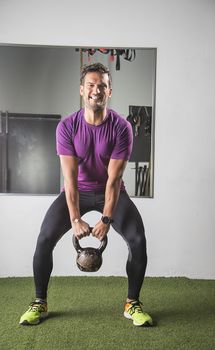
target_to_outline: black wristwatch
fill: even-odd
[[[106,216],[102,216],[101,220],[104,224],[108,225],[112,223],[113,223],[113,219],[110,217]]]

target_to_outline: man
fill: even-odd
[[[112,93],[111,78],[108,68],[99,63],[84,66],[81,76],[80,94],[83,98],[84,108],[61,121],[57,128],[57,152],[60,157],[62,171],[64,179],[64,189],[48,210],[41,227],[33,262],[34,276],[36,291],[36,298],[27,311],[20,319],[20,324],[38,324],[42,318],[47,315],[47,294],[48,284],[53,265],[52,258],[53,249],[60,238],[72,227],[75,236],[79,239],[90,234],[89,224],[83,220],[81,216],[90,211],[95,210],[102,213],[101,219],[97,222],[91,233],[101,241],[107,234],[111,226],[121,235],[128,245],[129,253],[126,269],[128,277],[128,293],[125,305],[124,316],[133,320],[133,324],[137,326],[149,326],[153,324],[152,319],[148,314],[142,311],[139,295],[144,278],[147,260],[146,249],[146,243],[143,224],[140,214],[126,192],[122,179],[123,172],[132,150],[132,132],[130,124],[122,117],[106,106]]]

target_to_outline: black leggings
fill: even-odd
[[[126,270],[128,278],[128,298],[138,300],[140,291],[144,278],[147,261],[146,246],[146,241],[144,231],[144,226],[140,215],[136,207],[126,192],[120,192],[119,199],[113,217],[114,221],[112,225],[115,231],[119,233],[126,242],[129,250],[128,261],[127,259]],[[36,290],[36,297],[46,299],[49,280],[53,266],[53,260],[52,255],[54,247],[60,239],[67,231],[71,229],[71,224],[64,191],[62,192],[53,203],[48,210],[44,219],[38,239],[33,261],[34,278]],[[105,197],[104,193],[86,192],[80,192],[80,212],[81,216],[91,211],[103,212],[104,202]]]

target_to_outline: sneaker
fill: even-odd
[[[42,318],[45,318],[48,314],[47,302],[39,300],[36,299],[35,301],[30,304],[29,308],[22,316],[20,320],[19,324],[24,325],[35,325],[39,324]]]
[[[143,312],[141,305],[143,304],[139,301],[133,301],[129,303],[126,303],[125,305],[124,316],[129,319],[132,319],[135,326],[141,326],[148,327],[153,325],[153,321],[149,314]]]

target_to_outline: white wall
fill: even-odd
[[[134,199],[143,217],[146,228],[149,261],[146,275],[155,276],[168,276],[183,275],[195,278],[215,278],[214,237],[215,217],[214,213],[215,201],[215,190],[214,181],[215,175],[214,152],[215,128],[215,104],[214,100],[215,82],[215,49],[214,45],[215,15],[215,2],[211,0],[187,0],[177,1],[173,0],[155,1],[134,0],[128,4],[114,1],[110,0],[105,9],[100,12],[101,4],[98,0],[92,1],[90,7],[88,2],[55,1],[28,1],[2,0],[0,4],[1,21],[0,26],[0,39],[1,43],[87,46],[158,47],[157,66],[155,164],[155,182],[154,199]],[[52,201],[53,197],[38,197],[0,196],[0,233],[1,237],[0,254],[0,276],[31,276],[31,259],[38,230],[45,211]],[[112,230],[109,236],[109,244],[104,253],[104,265],[100,271],[101,275],[121,275],[125,274],[126,247]],[[68,233],[55,249],[55,268],[53,273],[57,275],[73,275],[78,273],[75,267],[74,256],[71,250],[71,237]],[[91,214],[89,220],[94,222],[96,215]],[[133,27],[130,23],[134,17]]]

